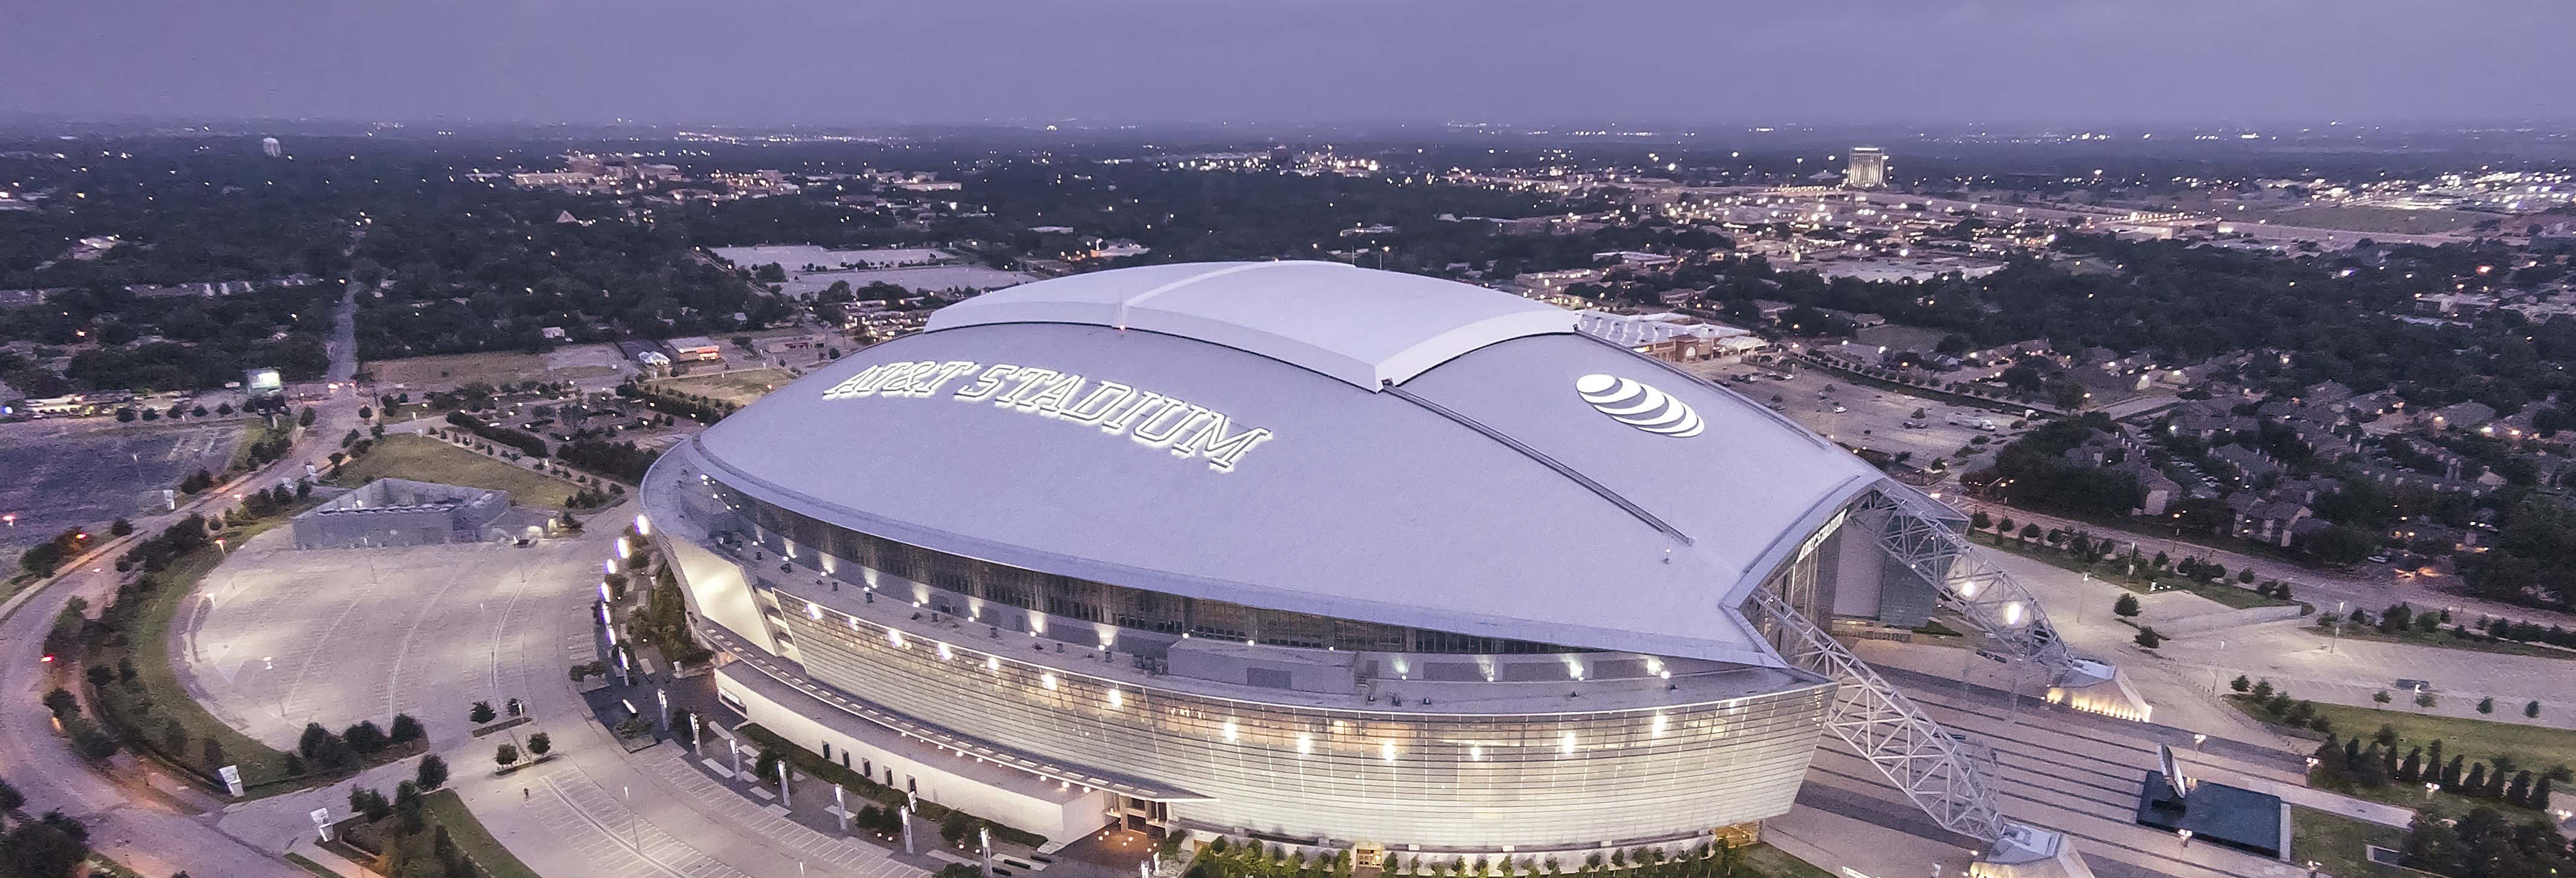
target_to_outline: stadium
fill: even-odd
[[[2040,845],[1997,814],[1974,745],[1937,727],[1832,638],[1834,625],[1918,626],[1935,613],[1979,627],[1998,649],[2057,668],[2069,686],[2110,677],[2107,667],[2067,657],[2037,606],[1958,542],[1956,514],[1758,404],[1575,329],[1573,313],[1475,286],[1329,262],[1145,266],[1035,282],[941,309],[921,333],[866,349],[791,383],[662,456],[643,488],[649,536],[675,564],[699,629],[720,652],[718,696],[733,712],[874,780],[1060,842],[1110,826],[1338,848],[1536,853],[1744,838],[1791,807],[1815,749],[1829,732],[1856,746],[1945,827],[1996,845]]]

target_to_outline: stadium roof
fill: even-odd
[[[1046,280],[942,310],[926,332],[866,349],[787,386],[705,431],[688,451],[724,480],[774,503],[883,537],[1017,567],[1200,598],[1493,637],[1770,665],[1780,662],[1736,610],[1745,594],[1853,498],[1884,482],[1874,468],[1753,402],[1615,346],[1566,331],[1570,313],[1535,314],[1518,298],[1462,284],[1348,267],[1289,263],[1287,267],[1157,266]],[[1131,422],[1088,416],[1080,402],[1110,390],[1177,403]],[[1269,434],[1220,462],[1205,428],[1218,437]],[[892,375],[897,391],[867,389]]]
[[[1283,261],[1271,262],[1173,264],[1072,276],[998,291],[937,311],[926,326],[932,331],[972,325],[1043,322],[1083,324],[1150,331],[1198,339],[1278,359],[1372,390],[1407,380],[1459,354],[1514,337],[1574,331],[1574,314],[1551,306],[1458,283],[1407,274],[1364,271],[1340,262]]]

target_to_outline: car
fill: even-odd
[[[1840,404],[1832,406],[1832,412],[1838,414],[1847,412],[1847,408]]]
[[[1902,423],[1903,427],[1911,429],[1924,429],[1928,427],[1928,423],[1921,420],[1907,420]]]
[[[2386,563],[2390,560],[2389,556],[2382,554],[2377,554],[2368,557],[2367,560],[2373,563]]]

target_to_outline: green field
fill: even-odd
[[[671,378],[652,382],[652,389],[665,393],[700,396],[740,406],[749,404],[796,377],[781,369],[755,369],[708,375]]]
[[[515,857],[477,820],[453,790],[443,789],[425,796],[425,803],[433,824],[447,828],[453,842],[486,875],[496,878],[539,878],[538,874]]]
[[[2485,220],[2508,219],[2499,215],[2450,210],[2419,210],[2361,205],[2321,205],[2267,211],[2229,218],[2241,226],[2248,220],[2267,219],[2274,225],[2326,229],[2365,233],[2436,234],[2463,231]]]
[[[2400,871],[2392,867],[2370,863],[2366,856],[2366,844],[2396,849],[2405,835],[2405,831],[2295,804],[2292,808],[2292,845],[2288,856],[2292,863],[2317,862],[2322,873],[2340,878],[2375,878],[2392,875]]]
[[[342,467],[335,481],[344,486],[355,487],[378,478],[397,478],[508,491],[516,505],[564,511],[578,488],[569,483],[424,436],[392,433],[377,441],[368,453]]]

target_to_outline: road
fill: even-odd
[[[26,794],[29,813],[58,809],[91,827],[91,844],[102,853],[146,875],[190,874],[247,878],[309,878],[309,874],[219,831],[207,816],[93,770],[53,732],[51,718],[39,700],[51,683],[46,674],[27,671],[0,677],[0,774]],[[282,459],[165,514],[135,521],[135,534],[104,543],[50,583],[31,587],[0,607],[0,668],[39,669],[44,633],[70,599],[80,597],[102,607],[119,582],[111,560],[132,545],[190,514],[219,515],[237,502],[236,492],[304,476],[306,464],[322,465],[337,447],[336,438],[360,424],[356,411],[369,397],[349,381],[356,373],[353,289],[336,308],[328,377],[337,387],[313,406],[318,418]]]

